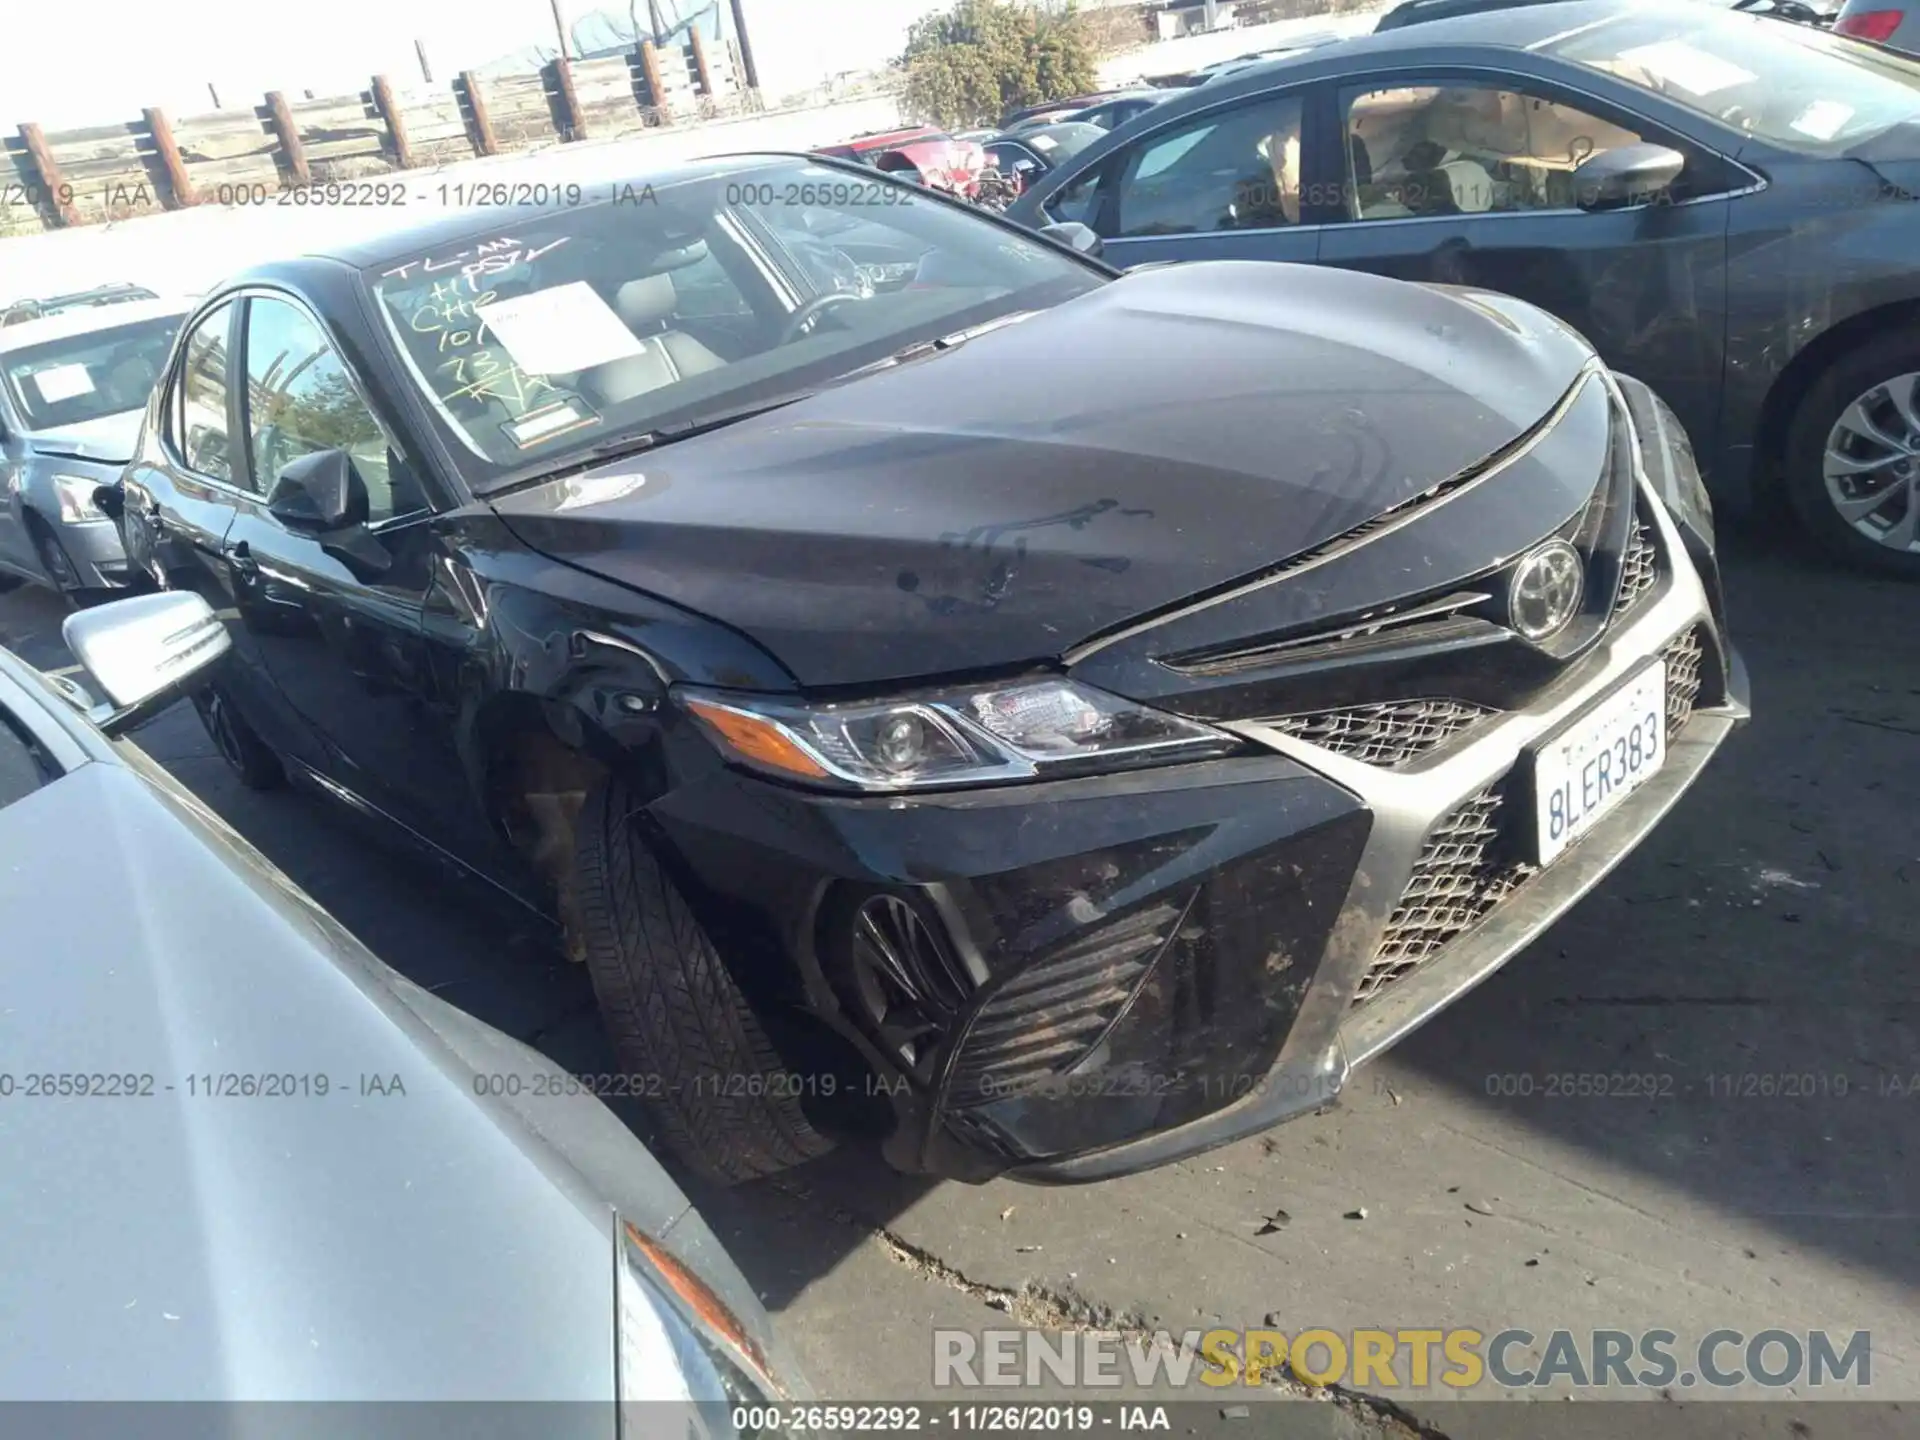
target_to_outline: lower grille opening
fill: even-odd
[[[1636,505],[1633,523],[1622,562],[1621,579],[1613,610],[1614,617],[1621,616],[1657,585],[1660,575],[1659,553],[1653,537],[1653,531],[1642,512],[1641,505]]]
[[[1279,717],[1265,722],[1273,728],[1314,745],[1366,763],[1395,768],[1440,747],[1495,711],[1488,707],[1456,699],[1436,698],[1391,701]]]
[[[1106,1034],[1171,936],[1180,916],[1180,908],[1163,902],[1101,928],[1015,974],[983,1001],[952,1065],[949,1095],[956,1106],[997,1098],[1037,1085],[1081,1060]]]
[[[1528,823],[1509,800],[1511,773],[1466,800],[1440,820],[1428,834],[1404,892],[1388,922],[1376,955],[1355,996],[1355,1006],[1373,999],[1392,984],[1435,960],[1452,942],[1475,927],[1538,872],[1536,867],[1521,857],[1512,827]],[[1705,684],[1705,663],[1711,640],[1698,625],[1670,642],[1661,652],[1667,671],[1667,735],[1669,744],[1682,732],[1695,710]]]

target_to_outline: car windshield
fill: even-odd
[[[1012,314],[1051,306],[1104,283],[1103,271],[915,187],[796,159],[612,189],[597,202],[524,220],[497,219],[493,228],[364,271],[403,368],[446,430],[469,485],[480,494],[586,461],[598,452],[810,390],[918,344]]]
[[[1532,48],[1622,79],[1748,134],[1789,149],[1831,154],[1904,122],[1920,119],[1920,65],[1868,46],[1775,19],[1716,13],[1682,19],[1667,8],[1619,15],[1538,43]]]
[[[1039,152],[1052,164],[1057,165],[1105,137],[1108,131],[1092,123],[1066,122],[1034,131],[1020,138],[1023,142]]]
[[[34,431],[63,428],[143,407],[164,369],[180,316],[164,316],[100,329],[0,352],[0,373],[27,430]]]

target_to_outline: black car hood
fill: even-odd
[[[1566,391],[1591,353],[1578,337],[1533,307],[1494,294],[1409,285],[1355,272],[1258,262],[1210,262],[1142,272],[938,356],[880,372],[752,421],[497,501],[498,513],[534,549],[714,617],[761,642],[805,686],[867,685],[1045,660],[1111,627],[1275,565],[1476,464],[1534,426]]]

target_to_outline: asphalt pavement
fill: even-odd
[[[1715,1329],[1872,1332],[1871,1396],[1907,1405],[1864,1413],[1827,1407],[1803,1384],[1699,1433],[1810,1436],[1908,1434],[1920,1424],[1920,783],[1920,591],[1835,570],[1776,541],[1736,539],[1728,571],[1734,633],[1752,672],[1755,717],[1644,846],[1528,952],[1360,1075],[1339,1106],[1258,1138],[1153,1173],[1091,1187],[931,1184],[894,1174],[858,1145],[775,1180],[724,1193],[686,1184],[760,1291],[824,1397],[932,1398],[933,1329],[1033,1325],[1059,1331],[1234,1327],[1478,1329],[1676,1331],[1684,1345]],[[489,904],[473,886],[390,847],[350,815],[303,793],[247,793],[226,771],[189,708],[177,706],[139,732],[140,742],[398,970],[582,1073],[612,1068],[584,975],[558,957],[539,925]],[[1515,1406],[1468,1404],[1403,1383],[1286,1407],[1262,1432],[1305,1436],[1570,1434],[1557,1405],[1551,1430]],[[57,639],[61,609],[42,591],[0,595],[0,640],[45,669],[71,663]],[[1244,1393],[1219,1391],[1173,1414],[1179,1428],[1244,1433]],[[1706,1392],[1677,1385],[1641,1398],[1688,1407]],[[1308,1394],[1285,1379],[1257,1398]],[[1539,1348],[1519,1347],[1514,1364],[1538,1364]]]

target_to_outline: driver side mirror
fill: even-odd
[[[371,508],[367,488],[347,451],[335,448],[301,456],[281,468],[267,500],[267,512],[291,530],[309,535],[365,525]]]
[[[267,512],[292,532],[317,539],[323,551],[347,567],[356,578],[366,583],[377,579],[391,568],[392,556],[378,538],[366,530],[370,514],[370,497],[366,484],[346,450],[335,448],[298,457],[281,469],[268,498]]]
[[[61,627],[64,643],[107,699],[87,709],[88,716],[102,732],[112,737],[144,721],[169,704],[230,649],[230,635],[202,596],[192,591],[163,591],[109,602],[68,616]],[[84,708],[84,700],[74,687],[62,692]]]
[[[1601,210],[1648,203],[1665,196],[1684,168],[1685,156],[1669,147],[1644,142],[1609,149],[1586,159],[1572,173],[1575,203],[1583,210]]]
[[[1103,247],[1099,236],[1091,227],[1077,221],[1051,223],[1040,227],[1038,233],[1081,253],[1098,257]]]

